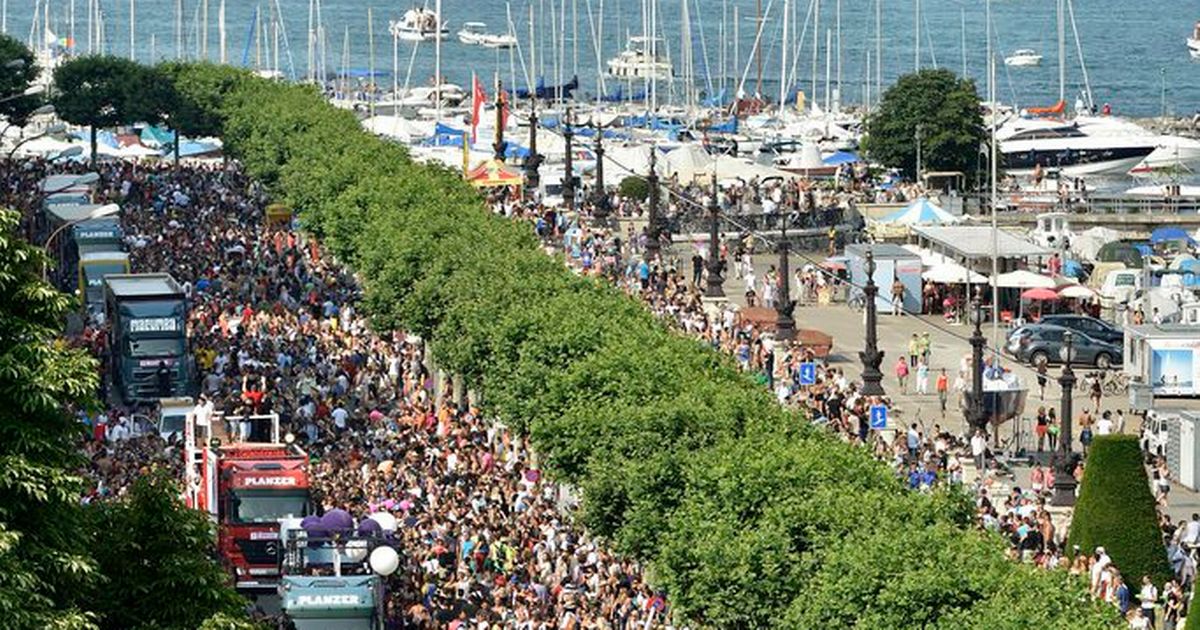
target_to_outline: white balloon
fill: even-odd
[[[396,550],[388,546],[379,546],[370,553],[369,563],[373,571],[378,574],[385,577],[394,573],[399,567],[400,560],[399,555]]]
[[[368,552],[368,545],[366,540],[350,540],[345,547],[345,554],[351,561],[360,562],[367,558]]]
[[[378,523],[383,531],[388,532],[392,532],[396,531],[398,524],[397,520],[390,512],[377,512],[368,517]]]

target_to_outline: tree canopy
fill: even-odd
[[[32,112],[43,104],[42,95],[18,96],[28,89],[40,73],[34,55],[22,42],[6,34],[0,34],[0,100],[0,114],[14,125],[23,126]]]
[[[94,55],[74,58],[65,62],[55,70],[53,103],[59,116],[68,123],[90,127],[92,160],[96,159],[97,130],[139,122],[157,123],[174,108],[174,92],[157,71],[124,58]]]
[[[673,333],[637,303],[606,284],[575,276],[542,252],[527,226],[495,216],[454,171],[411,162],[402,148],[363,132],[351,114],[334,109],[311,88],[261,80],[231,68],[230,89],[213,108],[222,120],[224,147],[277,195],[302,209],[301,220],[364,282],[364,305],[378,330],[404,329],[429,339],[436,362],[483,391],[486,411],[529,437],[549,473],[581,489],[583,523],[623,552],[646,562],[655,585],[666,590],[674,616],[693,627],[1017,628],[1020,618],[1044,628],[1117,628],[1120,621],[1110,607],[1088,602],[1077,578],[1045,573],[1005,560],[1003,540],[975,529],[967,496],[950,490],[926,494],[905,492],[886,466],[777,405],[770,394],[738,371],[729,359]]]
[[[975,84],[971,79],[961,78],[947,69],[925,69],[918,72],[904,75],[885,92],[879,107],[867,120],[867,150],[872,159],[886,166],[900,168],[910,178],[915,177],[917,168],[917,137],[919,128],[923,171],[949,171],[972,172],[979,162],[981,146],[985,139],[979,100]]]
[[[81,517],[78,501],[84,480],[72,471],[82,460],[76,449],[81,432],[80,426],[63,407],[89,407],[97,382],[93,361],[83,352],[67,348],[58,339],[62,321],[73,301],[40,280],[42,269],[47,260],[43,251],[26,243],[17,236],[18,214],[0,209],[0,293],[8,297],[0,302],[0,616],[8,628],[88,628],[94,619],[76,598],[98,576],[86,539],[77,528]]]

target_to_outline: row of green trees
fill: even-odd
[[[378,329],[404,328],[428,339],[438,363],[482,390],[488,411],[532,438],[547,468],[557,479],[575,484],[583,493],[582,521],[621,551],[647,561],[654,583],[665,588],[676,615],[700,627],[1019,628],[1112,628],[1117,622],[1112,610],[1090,602],[1076,581],[1061,573],[1038,572],[1005,560],[1003,542],[973,530],[971,502],[961,493],[906,494],[885,466],[784,410],[721,356],[667,330],[642,307],[605,284],[573,276],[539,248],[528,227],[491,215],[455,172],[412,162],[402,147],[365,135],[352,114],[332,108],[311,88],[264,81],[231,69],[196,64],[177,75],[182,92],[202,95],[219,119],[227,149],[257,177],[301,210],[306,227],[357,271],[364,284],[366,304]]]

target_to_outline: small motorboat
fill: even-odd
[[[1030,49],[1021,49],[1016,51],[1011,55],[1005,58],[1005,63],[1007,66],[1020,67],[1027,67],[1038,66],[1042,63],[1043,56]]]
[[[608,72],[611,76],[622,79],[634,79],[660,81],[669,80],[673,73],[673,67],[670,61],[658,54],[656,45],[657,39],[644,37],[631,37],[625,50],[607,61]]]
[[[401,20],[392,20],[389,25],[389,30],[392,35],[400,40],[417,42],[430,41],[436,38],[444,38],[448,33],[448,29],[445,23],[440,21],[440,16],[434,11],[423,8],[414,8],[407,11]]]
[[[484,34],[482,38],[481,45],[486,48],[495,49],[508,49],[517,45],[517,39],[512,33],[498,34]]]
[[[1200,58],[1200,22],[1197,22],[1194,26],[1192,35],[1187,40],[1186,44],[1192,58]]]
[[[486,24],[481,22],[465,22],[461,30],[457,31],[457,37],[461,43],[471,45],[482,45],[483,39],[486,35]]]

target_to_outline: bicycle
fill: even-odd
[[[865,308],[865,295],[860,294],[850,296],[846,303],[854,312],[862,312]]]

